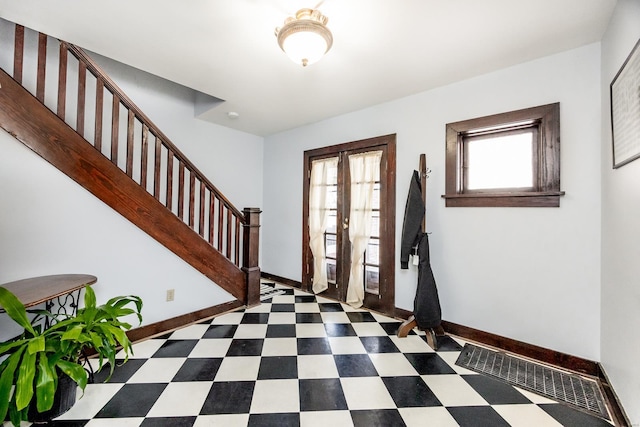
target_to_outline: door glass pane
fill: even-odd
[[[368,264],[379,265],[379,240],[372,238],[369,243],[365,254],[366,256],[366,263]]]
[[[335,234],[337,230],[337,211],[333,210],[329,212],[327,219],[327,225],[326,232]]]
[[[333,210],[337,209],[337,182],[335,177],[328,181],[327,186],[327,190],[326,207]]]
[[[368,264],[365,268],[365,292],[373,294],[379,294],[379,268],[374,266],[368,266]]]
[[[371,225],[371,237],[379,237],[380,235],[380,212],[378,211],[374,211],[372,212]]]
[[[326,257],[335,259],[336,257],[336,235],[327,233],[326,235],[325,233],[325,249]]]
[[[379,210],[380,208],[380,184],[378,181],[374,186],[371,206],[373,210]]]
[[[336,264],[336,260],[334,259],[327,259],[326,265],[327,267],[327,279],[329,283],[335,284],[336,282],[336,270],[337,272]]]

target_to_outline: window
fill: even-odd
[[[559,198],[565,193],[560,190],[560,144],[559,103],[547,105],[447,124],[446,129],[446,161],[445,198],[447,207],[559,207]]]

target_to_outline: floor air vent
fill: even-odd
[[[470,370],[488,375],[513,385],[570,405],[605,419],[609,420],[608,412],[601,392],[596,381],[588,379],[540,364],[518,358],[501,352],[497,352],[470,344],[466,344],[461,352],[456,364]]]

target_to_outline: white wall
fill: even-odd
[[[640,159],[615,170],[612,167],[611,130],[609,85],[640,37],[640,0],[619,0],[602,43],[602,295],[601,361],[633,425],[640,425],[640,366],[637,359],[640,352],[640,210]]]
[[[392,133],[397,133],[397,167],[396,248],[399,253],[404,207],[412,170],[418,167],[419,153],[426,153],[428,166],[432,172],[427,184],[427,212],[433,267],[440,294],[444,319],[464,325],[594,360],[599,359],[600,197],[600,44],[587,46],[388,103],[267,137],[265,143],[263,238],[262,270],[296,280],[301,280],[301,233],[303,150]],[[445,123],[554,102],[561,102],[561,187],[568,194],[561,199],[561,208],[446,208],[440,196],[444,193]],[[396,253],[396,307],[412,309],[417,271],[400,270]]]
[[[0,134],[0,248],[0,283],[41,275],[67,273],[84,273],[96,275],[99,279],[95,289],[100,301],[122,294],[136,294],[144,299],[144,324],[150,323],[236,299],[198,272],[2,130]],[[262,138],[194,119],[194,91],[95,55],[113,79],[190,159],[239,209],[262,205]],[[175,302],[165,303],[166,289],[175,289]]]

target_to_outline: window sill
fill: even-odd
[[[476,193],[454,194],[446,194],[441,196],[446,200],[446,207],[560,207],[560,197],[565,195],[565,191],[553,191],[551,192],[518,192],[496,193]]]

